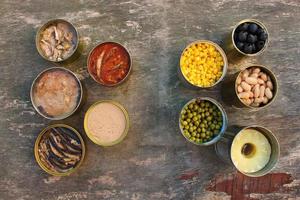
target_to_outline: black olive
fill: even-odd
[[[242,50],[244,46],[244,43],[240,42],[238,42],[237,41],[236,46],[239,50]]]
[[[256,35],[248,34],[247,38],[247,42],[250,43],[255,43],[257,40],[257,36]]]
[[[258,28],[258,27],[255,23],[251,23],[248,28],[249,32],[254,34],[257,30]]]
[[[243,52],[247,54],[251,54],[252,52],[252,48],[253,50],[252,44],[248,43],[247,43],[244,45]]]
[[[266,32],[263,32],[259,34],[259,40],[266,41],[266,40],[268,36]]]
[[[238,36],[238,40],[241,42],[245,42],[247,38],[248,33],[246,31],[242,31],[240,32],[239,32]]]

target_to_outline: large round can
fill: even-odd
[[[242,171],[238,170],[242,173],[248,176],[253,177],[259,177],[265,175],[271,171],[276,165],[278,161],[280,153],[280,146],[278,140],[274,134],[268,129],[264,127],[257,125],[250,125],[252,126],[236,127],[235,127],[234,131],[226,131],[221,140],[215,144],[215,151],[219,158],[225,162],[234,166],[231,156],[231,150],[233,141],[237,135],[241,133],[243,130],[250,129],[254,129],[258,131],[264,135],[267,139],[271,147],[271,152],[269,160],[265,166],[260,170],[255,172],[250,173],[246,173]]]

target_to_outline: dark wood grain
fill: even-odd
[[[30,0],[1,0],[0,5],[0,66],[1,70],[0,75],[0,199],[60,199],[225,199],[237,199],[245,194],[252,199],[296,199],[300,197],[300,116],[300,95],[299,91],[300,57],[300,2],[296,0],[260,0],[256,1],[236,0],[179,0],[170,1],[152,0],[141,1],[93,0],[44,1]],[[79,76],[85,89],[86,100],[80,110],[70,117],[60,122],[73,126],[82,134],[87,146],[87,154],[83,164],[77,172],[68,177],[59,178],[49,176],[39,168],[34,159],[33,146],[38,133],[49,124],[56,123],[42,118],[36,113],[31,104],[29,94],[31,83],[38,73],[54,64],[43,60],[36,51],[34,38],[38,27],[51,18],[63,18],[73,23],[78,29],[80,36],[80,56],[76,61],[60,65],[72,70]],[[249,63],[258,63],[270,67],[279,80],[279,93],[277,99],[270,107],[258,112],[236,109],[224,103],[220,94],[221,85],[211,90],[194,90],[187,87],[180,80],[177,73],[180,54],[187,44],[195,40],[202,39],[212,40],[224,47],[226,38],[235,24],[244,18],[255,18],[264,22],[270,33],[270,43],[268,48],[260,57],[237,59],[229,57],[229,74]],[[272,183],[267,185],[265,178],[252,181],[236,173],[233,167],[222,163],[215,154],[213,147],[197,147],[187,142],[179,132],[177,121],[179,111],[186,101],[197,96],[207,96],[215,98],[223,104],[229,118],[229,126],[236,125],[242,126],[256,124],[265,126],[273,131],[279,139],[281,147],[281,155],[278,165],[268,177]],[[85,134],[82,125],[84,114],[91,104],[99,99],[113,99],[118,101],[128,109],[131,121],[130,133],[121,144],[106,149],[92,143]],[[104,41],[115,41],[124,44],[132,54],[133,62],[133,70],[128,80],[118,87],[108,88],[99,85],[89,77],[86,68],[87,54],[97,43]],[[282,180],[277,174],[286,174],[291,177],[288,182]],[[211,189],[207,189],[208,185],[216,179],[216,185]],[[259,192],[262,183],[266,192]],[[221,185],[217,182],[232,179]]]

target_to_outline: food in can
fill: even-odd
[[[184,107],[181,112],[180,117],[180,125],[184,135],[187,139],[195,143],[199,144],[208,142],[218,135],[220,133],[223,126],[223,118],[222,113],[216,105],[210,101],[198,99],[192,102],[191,102]]]
[[[33,84],[31,93],[32,97],[32,102],[35,107],[39,113],[48,118],[59,119],[64,118],[70,114],[75,111],[78,106],[81,99],[81,85],[79,81],[73,73],[66,69],[60,68],[50,68],[39,75]]]
[[[186,80],[192,84],[196,86],[203,87],[211,87],[222,77],[224,65],[224,59],[218,48],[214,45],[208,42],[204,42],[200,41],[201,42],[196,42],[188,46],[184,51],[181,57],[180,61],[180,65],[182,73]]]
[[[57,20],[59,21],[54,21],[38,33],[39,35],[40,33],[38,44],[40,47],[44,56],[51,61],[62,61],[69,57],[75,51],[77,40],[78,40],[75,28],[69,23],[65,21],[61,20]]]
[[[82,141],[79,137],[72,129],[62,126],[53,126],[46,129],[40,139],[37,145],[38,158],[43,166],[50,172],[58,174],[70,172],[72,170],[78,165],[81,160],[83,156],[83,146]]]
[[[114,102],[106,101],[101,101],[103,102],[98,102],[91,106],[91,107],[86,114],[84,121],[85,125],[84,127],[86,132],[90,139],[96,143],[100,145],[107,146],[117,143],[122,140],[125,135],[128,128],[128,116],[124,113],[125,109],[118,104]]]
[[[243,130],[235,136],[231,146],[231,157],[232,161],[237,169],[242,172],[247,173],[253,173],[258,171],[262,169],[266,166],[270,159],[271,151],[271,146],[266,136],[257,130],[252,128],[248,128]]]
[[[120,82],[125,79],[130,70],[131,64],[130,56],[127,50],[121,45],[117,43],[111,42],[106,42],[101,44],[100,44],[94,48],[90,54],[88,61],[88,70],[91,76],[98,82],[104,85],[108,85],[109,86],[114,85]]]
[[[235,46],[242,52],[246,54],[255,54],[262,50],[265,46],[267,44],[268,36],[267,32],[265,28],[259,24],[253,21],[254,22],[250,21],[238,25],[233,34]]]
[[[237,95],[243,103],[249,106],[255,107],[259,107],[263,106],[267,104],[272,100],[274,91],[273,83],[269,75],[265,72],[264,72],[262,68],[258,67],[249,67],[241,72],[238,76],[236,80],[236,87],[235,85]]]

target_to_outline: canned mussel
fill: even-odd
[[[200,97],[191,100],[185,104],[180,113],[179,118],[179,127],[183,136],[190,142],[194,144],[199,145],[205,146],[210,145],[216,142],[221,138],[225,131],[227,127],[228,120],[225,111],[221,105],[215,100],[211,98],[207,97]]]
[[[229,102],[233,105],[239,108],[243,108],[260,109],[270,105],[274,101],[277,94],[278,88],[278,83],[276,78],[272,71],[266,67],[261,65],[251,65],[234,74],[230,76],[224,84],[222,93],[225,101]]]
[[[79,167],[83,160],[85,153],[85,145],[83,140],[79,133],[74,129],[68,125],[60,124],[56,124],[48,127],[42,131],[36,140],[35,147],[35,156],[36,160],[41,168],[48,173],[52,175],[61,176],[69,175],[73,172]]]

